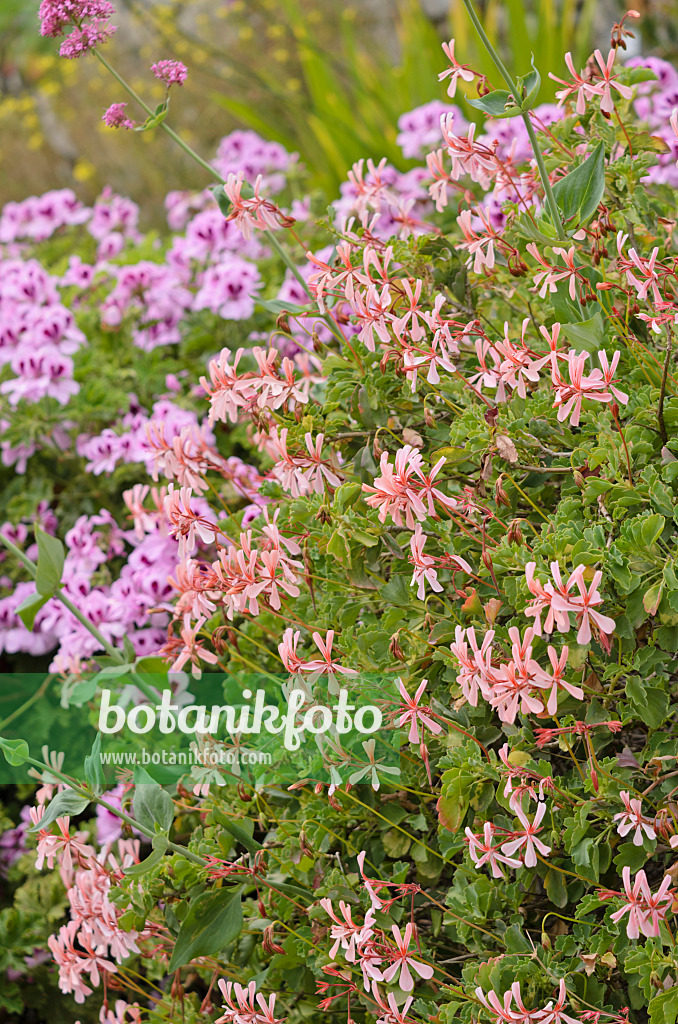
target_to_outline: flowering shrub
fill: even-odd
[[[211,192],[168,197],[170,237],[140,237],[133,203],[108,194],[90,210],[65,193],[6,207],[2,215],[3,462],[16,476],[6,489],[4,650],[51,657],[63,704],[95,702],[103,678],[122,700],[153,703],[146,670],[164,658],[179,705],[196,699],[215,665],[246,687],[251,670],[279,676],[314,708],[341,692],[357,700],[368,677],[382,680],[384,720],[402,740],[400,771],[378,759],[373,738],[356,757],[334,733],[321,748],[331,783],[300,770],[294,784],[281,786],[272,768],[214,772],[204,762],[164,789],[151,772],[127,771],[111,792],[102,787],[99,736],[78,783],[52,751],[37,760],[26,736],[0,740],[8,761],[38,769],[41,785],[24,821],[6,834],[2,855],[10,880],[29,874],[3,924],[10,956],[6,1008],[18,1014],[29,972],[58,970],[59,991],[79,1004],[81,1020],[277,1024],[331,1013],[349,1021],[533,1024],[644,1021],[672,1024],[678,1017],[674,916],[677,835],[675,726],[678,576],[675,561],[678,402],[672,336],[678,317],[673,209],[677,151],[676,71],[658,60],[617,60],[627,29],[615,25],[610,52],[558,70],[559,106],[539,106],[537,69],[516,84],[498,61],[506,89],[491,90],[450,43],[441,75],[449,94],[476,81],[483,124],[466,123],[453,103],[414,111],[401,122],[401,146],[426,161],[407,175],[371,158],[354,165],[326,221],[312,222],[309,198],[285,188],[293,157],[247,133],[225,139],[213,169],[223,182]],[[45,3],[42,28],[58,35],[75,5]],[[54,877],[45,955],[37,886]],[[240,743],[205,734],[195,738],[199,753]],[[175,62],[159,62],[167,88],[184,80]],[[137,128],[166,127],[167,101]]]

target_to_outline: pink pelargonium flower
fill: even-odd
[[[442,48],[449,62],[450,66],[446,69],[438,74],[438,80],[442,82],[446,79],[450,79],[447,88],[448,96],[454,97],[456,92],[458,78],[467,83],[473,82],[474,74],[468,66],[460,65],[456,59],[454,54],[455,40],[451,40],[442,44]]]
[[[501,852],[501,844],[493,845],[493,839],[495,832],[495,828],[491,822],[485,822],[481,836],[474,834],[467,825],[465,830],[470,856],[478,870],[487,863],[491,867],[493,877],[505,879],[505,873],[499,865],[504,864],[515,868],[521,866],[521,860],[509,857]]]
[[[649,840],[656,839],[656,834],[650,820],[642,814],[642,803],[640,799],[632,798],[627,791],[621,791],[620,796],[625,810],[614,815],[613,820],[619,822],[617,829],[618,834],[623,837],[634,831],[633,844],[640,847],[643,843],[643,831]]]
[[[546,858],[552,849],[537,838],[537,834],[541,829],[540,824],[546,811],[546,803],[538,803],[534,819],[531,823],[520,807],[516,805],[515,812],[523,828],[513,832],[514,838],[510,839],[502,844],[502,852],[510,856],[525,846],[522,855],[525,866],[533,869],[537,863],[537,852]]]
[[[198,635],[205,621],[204,617],[199,618],[192,629],[190,623],[190,615],[186,614],[178,638],[169,634],[167,641],[158,652],[159,656],[175,658],[170,668],[170,672],[179,672],[189,660],[192,666],[191,673],[194,678],[199,679],[203,673],[200,667],[200,661],[213,665],[218,663],[217,654],[204,649]]]
[[[605,61],[599,48],[594,51],[595,58],[599,66],[602,82],[596,84],[600,90],[601,100],[601,110],[607,113],[613,113],[615,106],[611,91],[613,87],[621,97],[628,99],[633,96],[633,90],[629,87],[618,82],[613,75],[613,68],[616,56],[616,48],[611,48]]]
[[[433,713],[428,706],[418,706],[427,684],[427,679],[423,679],[416,691],[414,697],[410,696],[401,679],[398,682],[400,694],[403,699],[399,709],[402,712],[397,720],[398,727],[402,727],[409,721],[410,725],[408,739],[409,743],[419,743],[419,734],[418,723],[427,728],[434,734],[441,734],[442,726],[431,717]]]
[[[392,925],[392,931],[397,950],[391,954],[393,963],[383,972],[385,982],[392,983],[399,973],[398,985],[405,992],[410,992],[414,987],[414,980],[410,971],[410,966],[422,978],[426,980],[430,979],[434,972],[433,967],[415,959],[409,952],[409,946],[413,938],[414,926],[409,922],[405,927],[404,936],[396,925]]]

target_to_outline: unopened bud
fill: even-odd
[[[379,443],[378,436],[375,436],[372,447],[373,453],[375,460],[379,460],[384,450]]]
[[[320,353],[324,351],[325,347],[316,331],[314,330],[311,335],[313,348],[316,353]]]
[[[237,651],[237,635],[227,626],[219,626],[212,632],[211,641],[213,646],[217,654],[221,655],[225,653],[229,646],[234,647]]]
[[[583,490],[585,486],[585,479],[579,471],[575,469],[573,472],[573,478],[575,483],[580,490]]]
[[[520,528],[520,520],[516,519],[511,522],[507,534],[507,540],[509,544],[515,544],[519,546],[523,544],[523,534]]]
[[[314,858],[314,852],[308,841],[305,831],[301,829],[299,836],[299,844],[302,854],[312,859]]]
[[[482,562],[489,571],[492,571],[493,567],[493,563],[491,557],[488,552],[484,550],[481,555]]]
[[[404,663],[405,657],[399,642],[399,630],[390,638],[389,651],[394,659]]]
[[[274,937],[274,925],[272,924],[265,928],[262,934],[262,947],[264,952],[269,955],[276,953],[285,953],[283,947],[276,943]]]
[[[338,811],[342,811],[342,808],[338,801],[335,799],[333,795],[328,794],[328,803],[334,810]],[[348,789],[348,783],[347,786]]]
[[[436,425],[436,419],[432,412],[428,408],[424,407],[424,420],[427,427],[432,428]]]
[[[503,486],[503,474],[501,474],[495,484],[495,490],[494,494],[496,503],[507,507],[511,507],[511,502]]]
[[[237,790],[238,796],[241,801],[246,802],[250,802],[252,798],[251,793],[244,787],[242,783],[238,783]]]
[[[259,898],[258,903],[258,909],[260,916],[264,918],[268,917],[266,908],[261,898]]]
[[[314,788],[314,791],[315,795],[321,795],[323,790],[323,785],[321,782],[317,782]]]
[[[332,519],[331,512],[329,506],[325,505],[321,505],[317,513],[315,518],[323,525],[328,525],[332,523]]]
[[[552,950],[552,944],[550,939],[547,933],[543,931],[541,934],[541,945],[543,949],[548,950]]]
[[[598,794],[599,790],[598,774],[595,769],[590,769],[590,775],[595,793]]]
[[[282,311],[279,315],[276,320],[276,326],[277,330],[288,335],[293,334],[289,326],[288,319],[287,320],[288,315],[287,311]]]

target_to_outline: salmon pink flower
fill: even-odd
[[[543,801],[537,805],[534,819],[530,822],[519,805],[515,807],[515,813],[523,828],[513,832],[513,837],[502,844],[501,848],[503,853],[511,856],[523,847],[522,856],[525,866],[533,869],[537,863],[537,852],[546,858],[550,852],[551,848],[547,846],[536,836],[541,830],[540,824],[546,811],[546,805]]]
[[[410,922],[405,926],[404,936],[396,925],[392,925],[392,933],[398,950],[391,954],[392,964],[384,970],[384,980],[389,983],[393,982],[399,973],[398,985],[405,992],[410,992],[414,987],[414,980],[410,971],[410,967],[423,979],[428,980],[434,975],[433,967],[416,960],[409,951],[409,946],[413,938],[414,927]]]
[[[451,66],[438,74],[438,80],[442,82],[446,79],[450,79],[447,88],[447,93],[451,98],[455,96],[458,78],[467,83],[472,82],[474,78],[474,74],[468,66],[460,65],[454,55],[455,39],[442,43],[442,48]]]

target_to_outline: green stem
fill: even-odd
[[[70,599],[59,590],[56,590],[52,597],[62,603],[94,637],[107,654],[121,665],[126,664],[126,656],[112,645],[98,629],[76,606]],[[13,554],[19,559],[34,580],[37,574],[37,565],[16,545],[4,535],[0,533],[0,542]],[[158,693],[140,676],[131,670],[128,674],[138,688],[152,701],[157,701]]]
[[[567,236],[564,230],[556,202],[533,126],[526,111],[521,114],[525,125],[544,189],[546,200],[559,240],[568,241]],[[520,104],[521,100],[517,86],[512,79],[510,74],[486,34],[476,14],[471,0],[463,0],[464,5],[475,28],[483,44],[515,100],[516,104]]]
[[[70,778],[51,766],[29,757],[25,760],[35,767],[47,773],[51,777],[56,778],[77,794],[103,807],[126,823],[152,840],[156,837],[156,833],[149,829],[121,810],[100,797],[93,794],[85,787],[74,783]],[[172,842],[168,842],[168,849],[183,856],[190,861],[204,867],[208,866],[208,862],[203,858]]]

